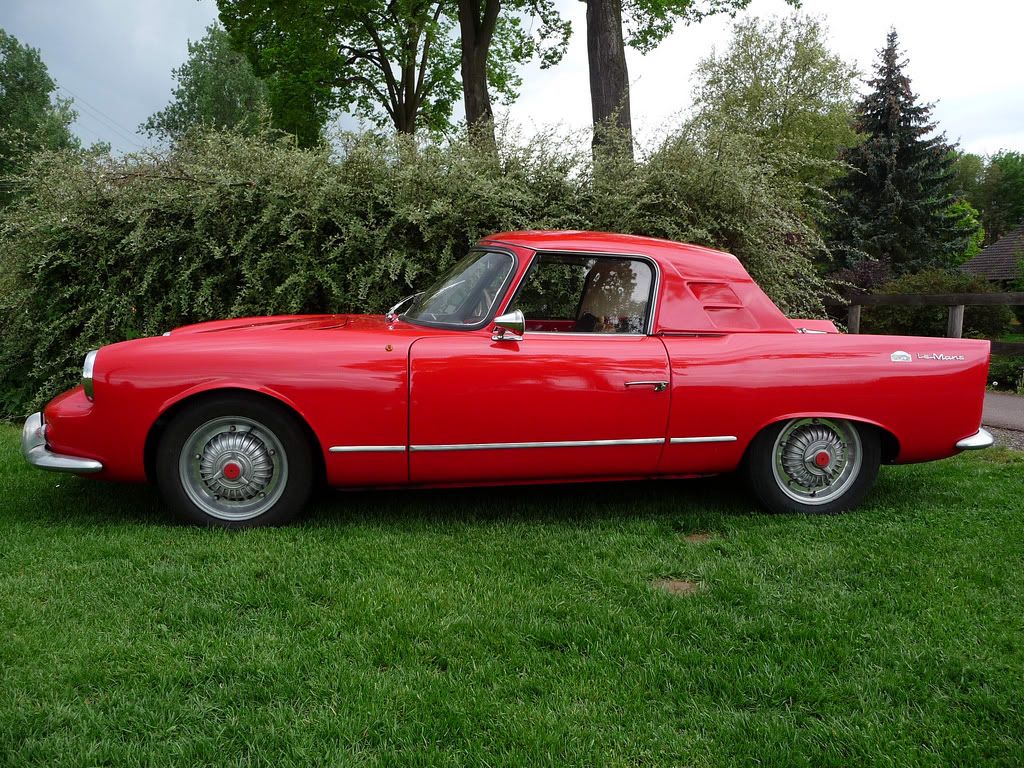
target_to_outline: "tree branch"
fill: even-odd
[[[389,61],[382,40],[373,25],[368,23],[364,20],[363,25],[373,41],[376,47],[381,60],[380,67],[386,78],[390,100],[394,113],[399,112],[399,90]]]

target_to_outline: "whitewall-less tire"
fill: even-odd
[[[875,482],[880,464],[881,450],[879,435],[875,428],[842,419],[822,418],[801,418],[770,425],[755,437],[751,444],[746,458],[745,469],[752,488],[759,501],[773,512],[797,512],[809,514],[834,514],[848,510],[860,503]]]
[[[167,504],[184,521],[196,524],[229,528],[243,528],[287,523],[301,511],[309,497],[313,482],[313,463],[310,447],[301,426],[290,412],[263,397],[240,394],[210,396],[187,406],[172,419],[161,438],[157,452],[155,469],[158,486]]]

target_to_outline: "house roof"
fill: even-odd
[[[961,270],[966,273],[982,276],[990,280],[1014,280],[1022,277],[1020,262],[1024,255],[1024,224],[1002,236],[997,242],[986,247],[973,258],[961,266]]]

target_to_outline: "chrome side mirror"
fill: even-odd
[[[494,329],[492,337],[492,341],[522,341],[525,330],[525,318],[521,310],[517,310],[499,316],[494,319]]]

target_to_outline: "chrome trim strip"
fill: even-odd
[[[664,438],[653,438],[604,440],[559,441],[521,442],[495,443],[445,444],[410,445],[410,451],[434,452],[439,451],[495,450],[504,449],[555,448],[649,445],[664,444]]]
[[[564,332],[558,331],[536,331],[530,330],[528,332],[531,337],[539,335],[562,336],[573,336],[600,339],[648,338],[649,334],[643,333],[610,333],[582,332],[568,331]]]
[[[332,446],[328,449],[330,453],[345,453],[366,452],[379,453],[402,452],[406,451],[406,445],[364,445],[360,446],[350,445],[344,445],[342,446]]]
[[[90,474],[103,470],[103,464],[97,460],[64,455],[51,452],[46,445],[45,430],[41,413],[37,412],[33,414],[27,419],[22,432],[21,448],[25,459],[30,465],[44,470]]]
[[[706,436],[684,437],[674,437],[669,440],[670,444],[714,443],[721,442],[735,442],[738,438],[732,435],[722,435],[720,436]]]
[[[961,440],[956,443],[956,448],[962,450],[975,450],[987,448],[994,444],[994,437],[985,428],[980,428],[975,434]]]

